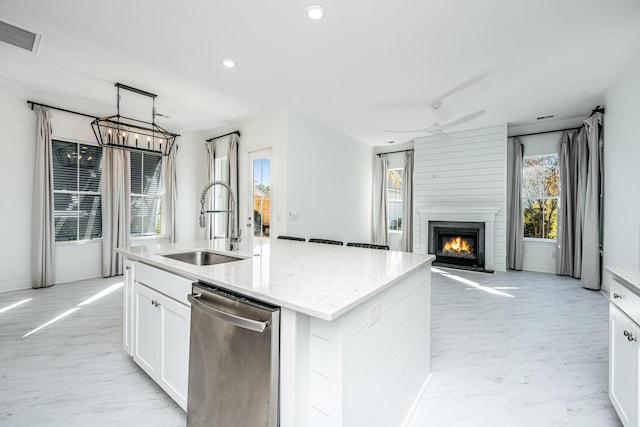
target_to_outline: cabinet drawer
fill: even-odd
[[[610,300],[632,319],[635,323],[640,324],[640,297],[622,284],[614,277],[613,277],[610,283]]]
[[[190,280],[140,262],[136,262],[135,269],[135,279],[136,281],[160,292],[186,305],[190,305],[187,299],[187,295],[191,293],[192,280]]]

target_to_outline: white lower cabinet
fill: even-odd
[[[187,403],[189,352],[190,320],[190,307],[137,282],[134,285],[134,305],[135,321],[133,347],[133,359],[186,411]]]
[[[130,259],[125,259],[124,263],[125,267],[124,274],[123,309],[123,347],[126,353],[131,356],[133,355],[133,333],[134,329],[133,314],[134,310],[133,299],[134,275],[134,264]]]
[[[625,427],[638,426],[638,414],[639,380],[638,376],[639,356],[639,350],[638,337],[640,337],[640,328],[612,302],[610,308],[610,352],[609,375],[609,396],[622,422]]]

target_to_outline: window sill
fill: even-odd
[[[536,238],[525,237],[524,240],[526,242],[536,243],[543,244],[557,244],[557,239]]]
[[[156,240],[169,239],[169,236],[161,235],[154,235],[150,236],[130,236],[130,239],[133,243],[133,241],[137,241]]]
[[[58,247],[70,247],[74,246],[97,245],[101,245],[102,243],[102,238],[97,238],[95,239],[81,240],[77,240],[61,241],[55,242],[55,246]]]
[[[389,234],[402,234],[402,231],[400,230],[388,230]]]

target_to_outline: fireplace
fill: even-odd
[[[451,266],[481,271],[485,271],[485,222],[441,221],[429,221],[428,242],[428,253],[436,255],[434,265]]]

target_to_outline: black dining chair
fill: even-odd
[[[333,245],[339,245],[341,246],[345,244],[341,241],[331,240],[327,239],[315,238],[310,238],[309,241],[311,243],[319,243]]]
[[[357,243],[349,242],[351,243],[347,243],[347,246],[363,248],[375,249],[384,250],[389,250],[389,246],[387,245],[383,245],[367,243]]]
[[[276,238],[279,239],[285,240],[298,241],[305,242],[306,240],[305,238],[299,237],[289,236],[283,235],[281,235]]]

